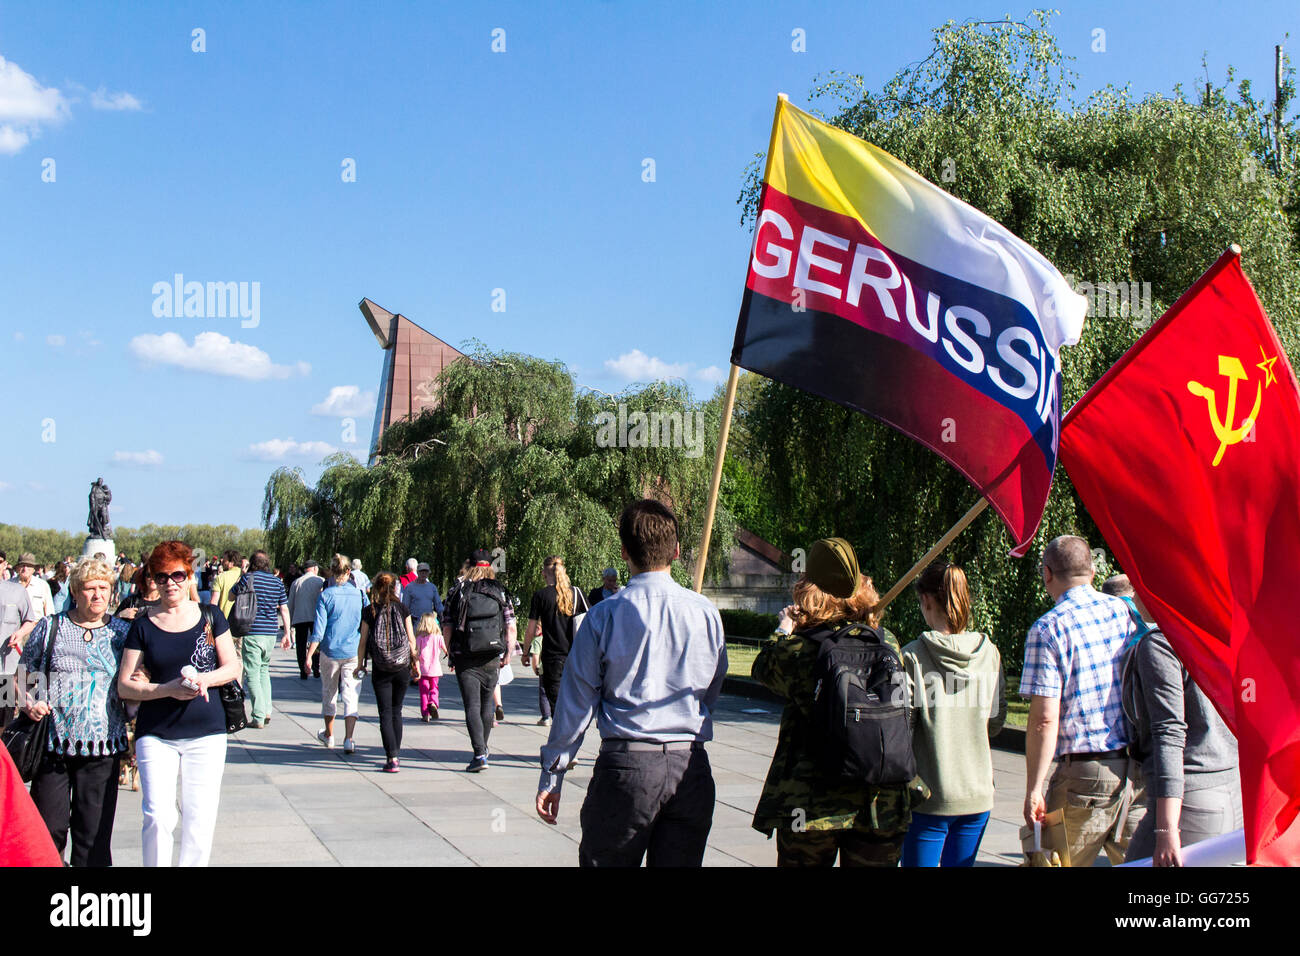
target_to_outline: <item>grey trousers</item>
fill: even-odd
[[[1239,783],[1234,785],[1184,791],[1179,823],[1180,846],[1185,847],[1208,838],[1229,833],[1243,826],[1242,798]],[[1130,842],[1126,857],[1127,862],[1152,857],[1155,847],[1156,803],[1148,790],[1148,807],[1146,815],[1139,825]]]
[[[593,774],[580,815],[582,834],[579,850],[579,865],[594,867],[640,867],[644,856],[649,867],[700,867],[712,821],[716,793],[709,760],[702,744],[690,749],[618,752],[602,751],[593,768]]]

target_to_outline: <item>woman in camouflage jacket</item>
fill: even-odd
[[[876,787],[835,779],[822,770],[813,755],[811,743],[816,661],[820,643],[805,635],[848,627],[858,622],[877,626],[879,597],[869,578],[860,574],[852,547],[841,538],[816,542],[809,554],[807,575],[794,588],[794,604],[782,610],[777,632],[762,648],[752,667],[752,677],[787,700],[781,719],[776,749],[751,826],[769,836],[776,831],[778,866],[832,866],[838,854],[841,865],[896,867],[910,819],[908,786]],[[896,653],[900,649],[895,637],[886,630],[883,635]]]

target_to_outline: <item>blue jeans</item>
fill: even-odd
[[[990,815],[987,811],[982,813],[956,816],[943,816],[913,812],[903,847],[902,866],[907,867],[944,867],[973,866]]]

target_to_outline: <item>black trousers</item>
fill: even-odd
[[[567,656],[544,657],[541,661],[542,670],[540,683],[549,703],[551,712],[555,712],[557,704],[558,694],[567,657]]]
[[[716,791],[707,754],[701,744],[690,749],[617,752],[602,751],[595,764],[580,816],[582,832],[578,862],[585,867],[637,867],[645,856],[648,867],[701,867],[714,810]]]
[[[494,717],[495,704],[493,694],[500,675],[499,659],[494,658],[484,664],[470,667],[456,665],[455,673],[463,703],[467,727],[475,757],[488,755],[487,745]]]
[[[77,757],[47,753],[31,786],[30,795],[47,827],[57,850],[63,854],[70,829],[72,838],[70,865],[76,867],[108,867],[112,865],[111,842],[117,800],[121,755]]]
[[[314,623],[308,622],[293,625],[297,657],[300,674],[307,674],[306,650],[313,632]],[[319,677],[319,668],[320,652],[318,648],[312,657],[311,666],[311,673]]]
[[[399,757],[403,733],[402,707],[405,696],[410,685],[410,670],[405,668],[397,671],[383,671],[375,669],[372,674],[372,687],[376,697],[379,714],[381,737],[387,758],[392,759]]]

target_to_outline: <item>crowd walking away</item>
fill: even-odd
[[[414,685],[421,722],[446,726],[441,679],[455,676],[468,744],[465,773],[518,774],[518,760],[493,761],[492,730],[506,720],[501,693],[517,650],[537,678],[537,724],[545,727],[534,810],[547,825],[575,812],[581,831],[576,861],[584,867],[701,866],[712,831],[717,792],[709,751],[729,659],[721,614],[710,600],[673,580],[681,548],[679,521],[668,505],[648,498],[627,504],[617,524],[625,581],[611,564],[595,588],[581,588],[558,552],[537,564],[521,636],[514,597],[483,547],[469,553],[444,598],[426,563],[410,557],[403,575],[380,570],[371,579],[344,553],[276,568],[265,550],[198,561],[186,542],[165,540],[134,562],[121,555],[47,562],[25,551],[11,568],[0,551],[0,684],[8,780],[17,772],[28,787],[23,812],[43,829],[46,853],[74,866],[109,867],[121,787],[140,790],[141,856],[145,866],[204,866],[211,859],[230,733],[252,750],[277,713],[271,690],[319,684],[321,725],[314,736],[357,770],[394,774],[403,770],[404,704]],[[1007,722],[1007,680],[996,636],[976,626],[975,582],[957,565],[940,560],[922,569],[910,592],[924,627],[900,640],[884,621],[886,607],[850,541],[832,536],[814,542],[773,633],[760,641],[748,675],[783,702],[775,744],[751,818],[779,867],[971,867],[979,860],[995,804],[993,743]],[[1242,828],[1242,801],[1235,740],[1122,573],[1094,588],[1093,552],[1083,538],[1066,534],[1048,541],[1036,566],[1048,607],[1026,634],[1019,693],[1030,702],[1024,752],[1024,862],[1088,867],[1100,860],[1181,866],[1187,846]],[[564,812],[564,780],[575,769],[592,721],[601,741],[580,806]],[[373,696],[382,751],[354,756],[363,692]],[[271,680],[271,662],[292,648],[293,676]]]

